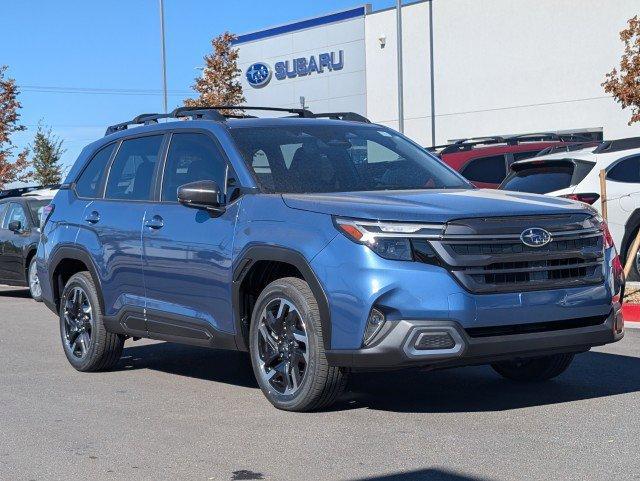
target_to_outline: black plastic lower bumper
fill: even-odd
[[[579,352],[588,351],[591,347],[619,341],[624,335],[623,324],[620,309],[614,309],[602,324],[584,327],[519,334],[479,337],[471,337],[457,321],[397,321],[392,329],[372,346],[357,350],[332,350],[327,352],[328,361],[332,366],[350,367],[360,369],[381,369],[425,366],[437,368],[489,363],[508,359],[543,356],[559,353]],[[425,334],[448,335],[455,340],[455,346],[444,349],[435,349],[429,350],[415,349],[420,337]]]

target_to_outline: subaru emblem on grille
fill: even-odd
[[[532,247],[539,247],[543,246],[547,244],[551,241],[551,234],[543,228],[529,228],[523,231],[520,236],[521,241],[526,245]]]

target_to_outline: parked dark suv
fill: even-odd
[[[257,118],[229,113],[228,108],[178,109],[170,115],[187,121],[156,123],[166,115],[145,115],[108,129],[107,135],[84,149],[46,215],[37,257],[44,302],[59,316],[62,345],[69,362],[80,371],[104,370],[116,365],[126,339],[144,337],[210,347],[249,351],[256,378],[267,399],[280,409],[299,411],[322,408],[332,403],[345,387],[350,369],[388,369],[419,366],[440,367],[490,363],[500,375],[519,380],[545,380],[561,374],[576,354],[623,337],[620,309],[623,279],[619,260],[606,226],[590,207],[561,198],[475,189],[465,179],[403,135],[351,113],[313,114],[307,110],[285,109],[286,118]]]
[[[33,196],[26,196],[22,197],[10,197],[0,200],[0,284],[16,286],[28,286],[32,297],[36,300],[41,300],[41,291],[36,269],[35,256],[40,234],[39,222],[41,211],[51,202],[51,197]]]

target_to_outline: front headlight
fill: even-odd
[[[339,218],[335,217],[334,220],[337,227],[344,235],[354,242],[366,245],[382,258],[391,260],[418,261],[426,263],[439,263],[438,258],[427,240],[428,238],[437,239],[442,234],[444,226],[440,224],[427,224],[392,222],[378,222]]]

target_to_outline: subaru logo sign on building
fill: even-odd
[[[301,57],[279,61],[274,64],[275,78],[278,80],[282,80],[305,76],[313,74],[321,74],[327,71],[336,71],[344,69],[344,51],[340,50],[337,52],[327,52],[307,57]],[[255,62],[249,66],[245,73],[246,78],[250,86],[257,88],[261,88],[267,85],[270,81],[273,73],[269,65],[263,62]]]
[[[271,79],[272,73],[271,69],[266,63],[260,62],[256,62],[249,66],[245,74],[247,80],[250,85],[255,88],[261,88],[267,85]]]
[[[551,234],[544,229],[540,228],[528,228],[522,232],[520,238],[523,243],[528,246],[533,247],[541,247],[547,244],[551,241]]]

